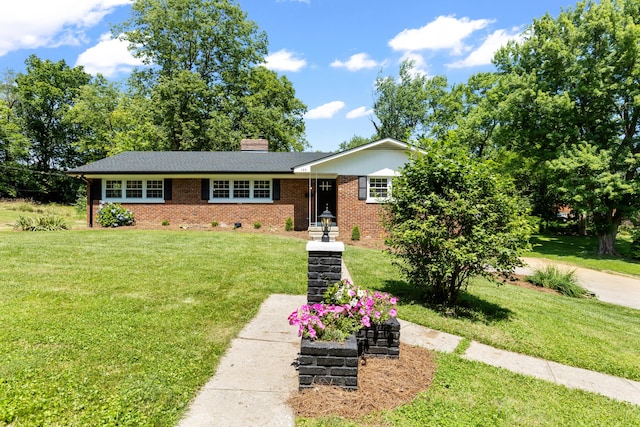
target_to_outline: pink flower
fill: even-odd
[[[392,297],[392,299],[391,297],[389,301],[390,303],[390,304],[394,305],[396,304],[398,299],[396,297]]]
[[[392,317],[396,317],[397,315],[397,310],[395,308],[391,308],[389,311],[389,315]]]
[[[367,327],[370,327],[371,325],[369,316],[364,316],[361,321],[362,324]]]

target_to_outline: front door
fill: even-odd
[[[317,205],[316,220],[319,225],[319,217],[326,208],[335,216],[334,225],[337,220],[337,208],[336,197],[337,193],[336,188],[336,179],[318,179],[316,191],[317,197]]]

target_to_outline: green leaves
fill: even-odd
[[[401,174],[393,182],[393,200],[386,206],[387,214],[386,230],[389,234],[387,241],[398,261],[401,270],[414,285],[424,288],[432,303],[454,305],[461,289],[465,287],[470,277],[485,273],[488,265],[499,271],[511,271],[513,267],[520,264],[519,255],[526,248],[530,229],[526,221],[526,211],[523,204],[518,202],[514,189],[508,181],[493,172],[491,164],[472,159],[463,149],[442,145],[430,144],[424,155],[418,155],[402,169]]]

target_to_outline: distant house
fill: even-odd
[[[379,205],[390,195],[392,178],[409,159],[410,146],[402,142],[388,138],[338,153],[300,152],[269,152],[267,139],[246,139],[241,142],[241,152],[126,152],[69,170],[67,174],[81,178],[87,182],[88,224],[93,227],[100,202],[118,202],[133,212],[138,223],[160,225],[164,220],[174,224],[208,225],[213,221],[223,224],[241,223],[246,226],[259,222],[264,226],[284,227],[287,218],[292,218],[295,230],[306,230],[319,224],[318,216],[327,208],[336,216],[336,224],[343,234],[350,233],[353,226],[358,225],[362,236],[380,237]]]

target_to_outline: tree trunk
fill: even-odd
[[[615,244],[618,228],[623,218],[615,211],[614,212],[602,215],[594,215],[594,224],[596,228],[599,240],[599,254],[603,255],[620,256],[615,249]]]
[[[599,235],[599,255],[608,255],[617,256],[619,255],[615,249],[615,243],[617,232],[617,227],[615,230],[606,234]]]

